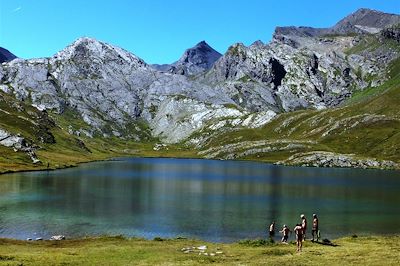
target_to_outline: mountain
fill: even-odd
[[[215,50],[204,41],[202,41],[193,47],[186,50],[179,60],[174,63],[170,65],[153,65],[154,68],[161,71],[167,72],[184,75],[196,75],[204,72],[210,69],[215,62],[221,57],[221,54]]]
[[[0,63],[7,62],[12,60],[16,58],[16,56],[6,49],[1,47],[0,48]]]
[[[316,37],[331,34],[343,34],[366,33],[377,33],[383,29],[400,23],[400,16],[396,14],[389,14],[374,10],[362,8],[347,16],[331,27],[327,28],[297,27],[293,26],[287,27],[276,27],[274,36],[285,35],[285,36],[308,37]]]
[[[26,60],[16,59],[0,65],[0,155],[0,172],[13,162],[26,169],[45,167],[46,162],[59,167],[69,163],[131,154],[150,156],[182,156],[231,159],[235,158],[312,165],[394,168],[400,160],[398,153],[400,140],[397,98],[400,49],[398,43],[398,26],[389,24],[398,16],[373,11],[358,16],[351,15],[336,25],[362,25],[375,28],[389,25],[376,34],[351,33],[322,35],[311,32],[313,28],[302,28],[302,35],[298,36],[298,29],[294,28],[295,33],[275,34],[271,42],[264,44],[258,40],[248,47],[240,43],[234,44],[222,56],[203,41],[186,51],[180,60],[160,71],[124,49],[87,37],[80,38],[52,57]]]
[[[400,23],[400,16],[396,14],[389,14],[374,10],[363,8],[353,13],[341,20],[335,25],[331,28],[332,32],[341,34],[354,33],[365,33],[363,32],[372,33],[377,33],[383,29]]]

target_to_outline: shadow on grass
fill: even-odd
[[[327,246],[331,246],[336,247],[340,245],[338,245],[333,243],[329,240],[328,239],[324,239],[320,242],[321,241],[313,241],[311,240],[312,243],[323,245]]]

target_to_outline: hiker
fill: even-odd
[[[272,240],[275,235],[275,221],[274,221],[270,224],[269,231],[269,236]]]
[[[287,243],[289,235],[289,233],[292,231],[286,226],[288,225],[283,225],[283,227],[281,231],[278,231],[283,234],[283,236],[281,242],[283,243]]]
[[[306,235],[307,224],[307,220],[304,214],[300,214],[302,215],[300,216],[302,220],[301,225],[301,226],[303,229],[303,240],[301,241],[305,241]]]
[[[316,214],[313,214],[312,232],[312,241],[314,241],[316,237],[317,243],[319,239],[319,231],[318,233],[319,222]]]
[[[303,228],[301,224],[296,224],[295,228],[294,226],[294,230],[296,237],[297,252],[298,251],[302,251],[302,244],[304,236],[303,233],[304,232]]]

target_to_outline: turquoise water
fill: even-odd
[[[53,235],[61,234],[71,237],[108,234],[113,235],[119,234],[149,238],[182,236],[214,241],[228,242],[246,238],[266,237],[268,224],[274,219],[280,227],[284,223],[292,227],[299,221],[299,217],[302,212],[311,220],[312,213],[318,213],[322,238],[333,238],[353,234],[387,234],[400,233],[400,173],[395,171],[285,167],[253,162],[180,159],[164,159],[136,158],[84,164],[76,168],[53,171],[19,173],[0,175],[0,237],[24,239],[40,237],[47,238]]]

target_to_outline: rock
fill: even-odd
[[[206,250],[207,248],[208,247],[204,245],[202,246],[197,247],[198,250]]]
[[[53,236],[49,239],[51,240],[60,241],[60,240],[64,240],[67,238],[63,235],[55,235],[57,236]]]
[[[39,237],[34,240],[38,241],[42,241],[44,239],[40,237]]]
[[[399,165],[395,162],[383,160],[378,160],[371,158],[366,158],[360,159],[351,154],[338,154],[330,152],[318,151],[313,152],[299,153],[294,154],[286,160],[278,162],[277,164],[292,165],[312,166],[317,167],[342,167],[367,168],[394,169],[398,169]]]
[[[32,241],[34,239],[30,238],[25,239],[28,241]]]

